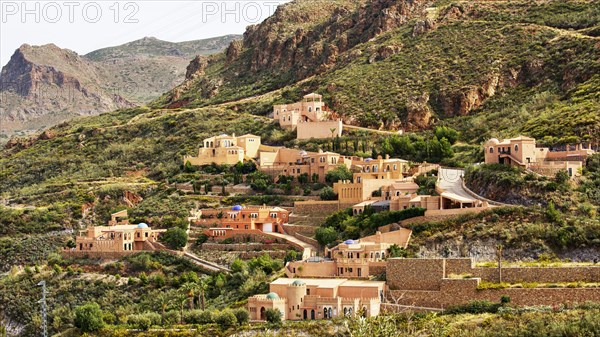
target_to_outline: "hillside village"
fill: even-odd
[[[174,43],[148,38],[82,55],[53,46],[21,46],[2,72],[2,81],[7,77],[28,91],[27,96],[4,85],[0,90],[10,100],[0,140],[0,337],[132,337],[443,336],[447,337],[596,336],[600,330],[600,90],[600,7],[596,1],[294,0],[273,8],[273,15],[248,27],[243,35]],[[67,90],[70,83],[79,83],[76,102],[34,99],[35,80],[40,84]],[[139,81],[140,91],[134,96],[105,95],[102,83],[116,84]],[[195,12],[190,10],[189,19],[202,28]]]
[[[585,286],[600,282],[600,265],[539,268],[502,268],[500,254],[497,268],[474,268],[475,257],[471,255],[445,258],[399,258],[409,245],[412,230],[402,226],[402,222],[382,224],[370,235],[346,240],[334,246],[317,238],[301,234],[293,223],[293,216],[298,213],[310,216],[312,212],[330,214],[346,209],[354,216],[384,212],[400,215],[399,219],[443,217],[482,212],[505,205],[478,195],[464,185],[464,170],[426,163],[416,164],[400,158],[366,158],[342,155],[328,151],[315,152],[263,145],[260,137],[252,134],[238,136],[223,133],[203,140],[196,156],[183,156],[183,167],[235,166],[252,163],[256,173],[270,176],[275,181],[326,183],[331,173],[348,174],[333,183],[331,199],[322,195],[320,200],[295,201],[294,207],[283,208],[273,205],[237,205],[227,208],[194,209],[190,211],[188,232],[196,232],[207,243],[243,242],[249,244],[267,237],[285,243],[300,253],[284,266],[285,277],[270,282],[268,294],[249,296],[247,307],[251,321],[265,321],[267,310],[278,310],[283,320],[309,320],[359,316],[373,317],[385,310],[404,309],[434,311],[484,298],[494,302],[505,293],[497,289],[486,292],[477,291],[484,283],[501,283],[512,301],[520,305],[557,305],[565,303],[577,303],[583,300],[600,301],[600,288]],[[183,253],[171,250],[157,240],[166,230],[153,230],[144,223],[130,225],[125,211],[113,214],[107,226],[90,227],[76,237],[73,248],[63,250],[63,255],[91,258],[114,258],[145,251],[166,251],[189,258],[195,263],[211,270],[230,272],[230,267],[204,260],[183,247]],[[588,158],[595,153],[590,144],[574,144],[558,150],[536,146],[535,139],[522,136],[504,140],[491,139],[483,145],[486,166],[495,164],[519,167],[538,175],[553,177],[563,170],[570,179],[575,179],[580,173]],[[318,137],[340,138],[342,127],[332,128],[320,95],[311,92],[299,103],[274,106],[273,117],[282,128],[300,128],[306,124],[313,140]],[[506,284],[520,282],[582,284],[578,287],[518,289]],[[416,182],[417,176],[436,176],[435,188],[431,194],[423,194]],[[249,183],[218,187],[222,192],[240,195],[255,193]],[[227,249],[236,250],[233,245]]]

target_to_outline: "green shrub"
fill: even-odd
[[[81,331],[86,332],[91,332],[99,330],[104,327],[105,323],[103,319],[103,315],[102,311],[100,307],[97,303],[91,302],[80,306],[75,309],[75,318],[74,322],[76,327],[78,327]]]
[[[267,309],[265,312],[265,317],[267,322],[274,325],[281,325],[282,321],[282,314],[279,309]]]
[[[184,229],[177,227],[166,230],[168,231],[164,233],[160,236],[162,242],[163,241],[172,249],[180,249],[186,246],[188,238],[187,232]]]
[[[248,323],[249,319],[250,316],[248,311],[247,310],[243,308],[239,308],[234,311],[235,316],[239,325],[243,325],[247,323]]]
[[[233,311],[229,309],[225,309],[217,314],[215,318],[215,323],[219,324],[220,327],[226,329],[236,326],[238,323],[236,316]]]
[[[444,310],[444,314],[461,314],[468,313],[472,314],[491,313],[497,313],[499,308],[501,307],[501,304],[483,300],[484,301],[473,301],[466,304],[462,305],[451,306]]]

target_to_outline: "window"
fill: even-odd
[[[250,218],[258,218],[258,213],[251,213],[250,216]]]
[[[519,146],[517,145],[514,146],[515,152],[518,152]]]
[[[312,112],[312,107],[308,107],[308,112]]]
[[[270,213],[270,217],[273,218],[277,218],[277,213]]]
[[[489,148],[489,153],[493,153],[492,154],[494,153],[494,148],[492,147]]]

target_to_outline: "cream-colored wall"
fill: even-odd
[[[307,122],[299,122],[297,126],[297,139],[324,138],[330,138],[342,135],[343,127],[341,120],[336,121],[329,121]],[[335,129],[333,133],[332,133],[331,129]]]
[[[255,158],[259,157],[259,149],[261,145],[261,138],[257,136],[241,136],[243,137],[238,137],[237,142],[239,146],[243,148],[245,152],[245,156],[251,158]]]

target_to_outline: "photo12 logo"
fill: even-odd
[[[201,4],[201,19],[203,23],[218,20],[222,23],[234,22],[236,23],[245,22],[251,24],[256,24],[260,22],[265,18],[271,16],[275,11],[278,5],[286,1],[202,1]]]
[[[66,2],[10,1],[1,1],[0,14],[2,23],[16,22],[25,23],[75,23],[80,22],[97,23],[103,20],[111,20],[115,23],[139,23],[137,16],[140,9],[139,4],[135,2],[105,2],[101,1],[97,2],[89,1],[84,2],[70,1]]]

